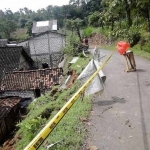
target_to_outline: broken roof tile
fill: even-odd
[[[7,116],[7,115],[11,110],[11,109],[19,103],[21,99],[20,97],[7,97],[5,98],[0,98],[0,120],[1,120]]]
[[[54,68],[52,69],[48,68],[46,69],[33,70],[23,71],[17,71],[10,73],[5,74],[4,78],[2,79],[2,83],[1,90],[4,91],[8,91],[25,90],[32,90],[38,88],[43,90],[46,89],[51,89],[52,86],[57,85],[60,83],[60,77],[63,73],[63,69],[61,68]]]

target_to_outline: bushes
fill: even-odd
[[[89,15],[88,19],[89,25],[95,27],[99,27],[100,25],[99,21],[100,17],[100,13],[97,11],[95,11],[95,12],[90,15]]]
[[[46,120],[45,118],[41,118],[41,116],[38,116],[40,117],[29,119],[31,120],[28,119],[27,121],[21,122],[17,124],[18,127],[23,129],[26,134],[27,141],[28,139],[29,141],[32,140],[35,135],[36,131],[38,131],[41,126],[45,124]]]
[[[70,88],[66,89],[59,88],[59,86],[54,87],[51,91],[44,95],[40,97],[35,101],[32,102],[28,107],[30,111],[29,112],[26,119],[24,120],[20,123],[18,125],[20,128],[17,134],[22,138],[16,143],[17,145],[15,149],[17,150],[21,150],[25,148],[29,143],[43,127],[46,124],[51,120],[66,103],[74,94],[79,88],[81,86],[80,82],[76,81],[73,84]],[[74,104],[68,112],[63,118],[50,135],[41,146],[38,150],[47,150],[46,146],[56,142],[62,140],[60,144],[55,145],[50,149],[55,150],[67,150],[69,149],[74,150],[81,149],[82,146],[84,142],[87,132],[83,122],[80,120],[80,116],[81,117],[87,118],[89,113],[91,109],[91,102],[92,96],[86,96],[85,94],[83,99],[79,98]],[[86,66],[89,61],[89,57],[88,59],[83,58],[79,58],[77,62],[70,66],[71,71],[72,70],[76,70],[76,74],[80,74],[82,70]],[[68,64],[72,58],[71,56],[71,58],[67,58],[67,62],[65,64],[65,68],[68,68]],[[64,79],[68,77],[66,73],[65,75],[64,73],[65,77]],[[66,70],[67,73],[70,70]]]
[[[82,36],[86,36],[89,37],[94,33],[101,33],[105,35],[106,36],[108,36],[109,32],[109,30],[107,29],[102,29],[101,27],[97,28],[92,27],[89,27],[85,28],[82,32]]]
[[[89,37],[92,33],[93,32],[93,28],[91,27],[87,27],[89,28],[84,29],[82,33],[82,35]]]
[[[111,32],[111,36],[112,36],[117,39],[121,39],[126,41],[130,43],[131,47],[132,47],[138,43],[140,41],[141,35],[138,30],[138,28],[135,28],[134,26],[129,29],[121,29]]]
[[[79,38],[74,34],[70,34],[68,35],[66,41],[67,39],[66,43],[67,41],[66,47],[63,48],[63,52],[66,54],[70,55],[74,55],[76,51],[76,47],[79,42]]]
[[[140,49],[146,52],[150,53],[150,36],[149,35],[147,36],[143,36],[140,41],[139,43],[140,45]]]

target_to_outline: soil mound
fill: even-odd
[[[109,41],[107,37],[100,33],[93,33],[89,38],[89,45],[94,46],[101,45],[105,45],[109,43]]]

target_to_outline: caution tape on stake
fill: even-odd
[[[97,70],[84,84],[73,96],[61,109],[50,121],[37,135],[27,146],[24,150],[37,150],[47,137],[52,131],[63,117],[68,111],[78,98],[85,90],[94,78],[105,65],[112,56],[113,55],[115,51],[113,51],[111,55],[107,58]]]

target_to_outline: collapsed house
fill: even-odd
[[[52,68],[54,69],[46,68],[48,69],[31,70],[21,71],[17,71],[5,74],[2,79],[0,91],[0,143],[2,143],[7,135],[15,128],[16,122],[18,120],[17,116],[20,115],[26,114],[27,110],[26,107],[27,107],[29,103],[31,103],[34,98],[38,97],[43,93],[44,93],[49,90],[55,85],[61,84],[60,83],[61,77],[63,73],[63,69],[61,68]]]
[[[47,68],[45,69],[32,70],[20,71],[15,71],[11,73],[6,73],[2,79],[1,86],[1,92],[0,96],[2,97],[7,96],[19,96],[23,98],[27,97],[31,97],[33,100],[35,97],[39,97],[41,94],[39,93],[44,93],[49,90],[55,85],[56,85],[60,84],[60,80],[63,73],[63,69],[61,68],[55,68],[49,69],[51,68]]]
[[[6,136],[10,134],[15,127],[16,123],[16,120],[17,122],[19,118],[17,118],[19,114],[19,103],[21,99],[20,97],[6,97],[4,98],[0,98],[0,143],[1,143],[5,140]]]
[[[63,69],[58,67],[58,66],[63,59],[63,54],[62,50],[65,45],[65,35],[57,32],[57,20],[47,21],[37,22],[33,23],[33,29],[32,29],[34,36],[27,39],[19,43],[15,44],[8,44],[8,39],[0,39],[0,54],[1,52],[0,59],[0,143],[3,142],[7,134],[11,132],[14,128],[16,123],[16,117],[18,116],[18,112],[22,114],[23,108],[27,106],[32,100],[48,91],[55,85],[60,84],[62,73],[63,75]]]

